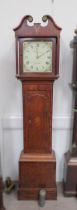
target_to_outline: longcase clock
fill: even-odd
[[[75,30],[75,34],[74,38],[71,43],[71,48],[73,48],[73,74],[72,83],[70,84],[74,94],[74,110],[73,108],[74,114],[73,130],[72,143],[72,150],[71,152],[69,151],[65,153],[64,158],[64,181],[63,186],[64,184],[64,192],[65,196],[76,196],[77,194],[77,29]]]
[[[53,90],[53,83],[59,76],[59,50],[60,34],[61,28],[56,25],[53,19],[49,16],[43,16],[42,20],[43,24],[38,23],[33,23],[33,18],[30,16],[25,16],[22,20],[18,27],[14,28],[16,40],[16,77],[21,80],[22,84],[23,109],[23,125],[24,147],[23,151],[21,154],[19,162],[19,180],[18,199],[38,199],[39,193],[41,189],[46,189],[46,199],[56,199],[57,195],[56,182],[56,161],[55,154],[52,150],[52,112]],[[44,24],[47,20],[47,24]]]

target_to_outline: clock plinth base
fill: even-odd
[[[67,196],[77,196],[77,157],[72,157],[70,153],[71,152],[67,152],[66,154],[65,152],[64,159],[65,160],[64,167],[64,178],[63,187],[64,195]]]
[[[57,198],[56,178],[56,162],[55,155],[54,153],[50,154],[26,154],[22,153],[20,158],[19,165],[19,181],[18,198],[20,200],[28,200],[30,199],[35,200],[39,198],[39,193],[42,188],[46,190],[46,199],[48,199],[53,200]]]

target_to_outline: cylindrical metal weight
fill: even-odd
[[[46,190],[45,189],[41,189],[39,193],[39,203],[40,207],[43,207],[45,204],[46,194]]]

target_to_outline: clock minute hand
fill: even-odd
[[[36,58],[38,58],[38,48],[36,48],[36,56],[37,54]]]
[[[50,51],[48,50],[46,51],[40,55],[37,56],[37,58],[39,58],[48,52]]]

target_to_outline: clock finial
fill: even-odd
[[[29,15],[28,17],[28,21],[31,22],[33,22],[33,17]]]
[[[77,37],[77,25],[76,28],[74,31]]]
[[[73,39],[70,43],[70,47],[73,48],[77,47],[77,25],[76,28],[74,31],[75,35]]]
[[[42,18],[43,22],[46,22],[48,18],[47,15],[44,15]]]

